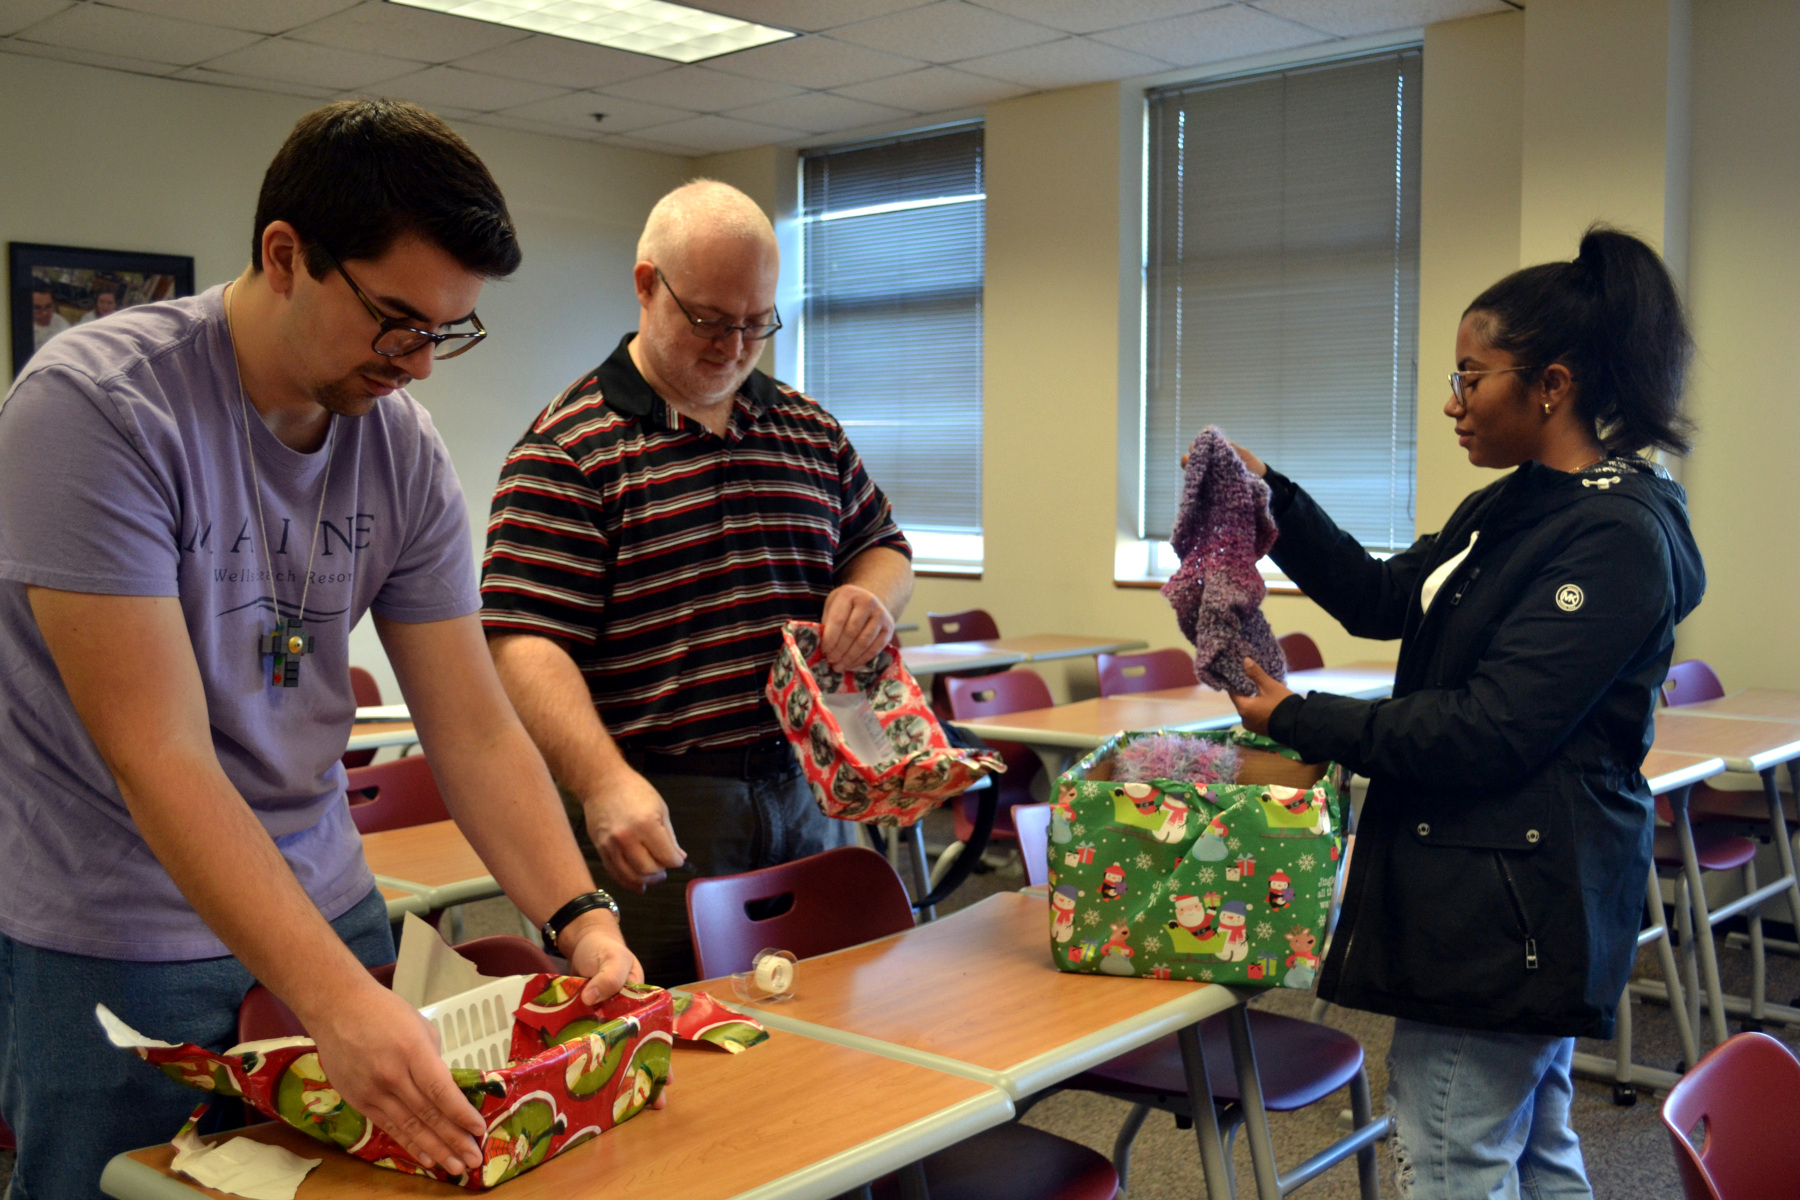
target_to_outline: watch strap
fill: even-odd
[[[606,891],[597,889],[577,896],[563,905],[544,922],[541,929],[546,948],[555,951],[561,932],[577,918],[589,912],[604,909],[611,911],[616,920],[619,915],[618,905]]]

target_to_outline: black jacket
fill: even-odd
[[[1317,693],[1285,699],[1271,717],[1270,734],[1313,760],[1335,759],[1371,779],[1339,921],[1319,982],[1319,995],[1340,1004],[1453,1027],[1608,1038],[1633,959],[1650,863],[1652,804],[1640,767],[1652,739],[1652,711],[1672,653],[1675,627],[1701,600],[1705,576],[1680,487],[1656,471],[1617,462],[1574,475],[1530,463],[1464,500],[1443,530],[1383,562],[1369,555],[1292,482],[1270,471],[1280,535],[1272,556],[1296,584],[1357,637],[1402,640],[1392,698],[1366,701]],[[1421,586],[1434,569],[1464,549],[1477,530],[1475,546],[1422,612]]]

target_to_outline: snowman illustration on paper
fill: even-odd
[[[1213,817],[1196,841],[1190,852],[1191,857],[1199,861],[1223,861],[1228,853],[1227,839],[1229,835],[1229,829],[1220,817]]]
[[[1165,795],[1162,799],[1160,809],[1163,815],[1162,823],[1155,831],[1153,835],[1157,841],[1167,843],[1177,843],[1185,839],[1190,808],[1186,802],[1172,796]]]
[[[1241,901],[1233,899],[1226,902],[1218,917],[1220,927],[1225,937],[1225,944],[1216,954],[1221,961],[1233,962],[1245,960],[1248,954],[1247,925],[1247,906]]]
[[[1051,897],[1051,934],[1053,941],[1060,944],[1071,941],[1075,930],[1074,921],[1074,912],[1079,892],[1072,885],[1061,885],[1054,890]]]

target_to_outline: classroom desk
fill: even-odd
[[[1348,664],[1342,667],[1313,669],[1291,672],[1284,683],[1290,690],[1302,694],[1317,691],[1363,699],[1377,699],[1391,694],[1394,681],[1394,663],[1368,662]],[[1235,710],[1227,693],[1200,684],[1140,692],[1135,694],[1145,698],[1174,700],[1205,705],[1233,715],[1235,724]]]
[[[1148,979],[1121,980],[1060,972],[1051,961],[1048,901],[1042,894],[1002,893],[931,923],[855,947],[801,961],[794,996],[778,1005],[748,1006],[737,998],[728,979],[707,981],[694,987],[755,1015],[763,1024],[993,1085],[1016,1101],[1160,1037],[1177,1032],[1183,1041],[1192,1095],[1210,1095],[1203,1049],[1194,1030],[1201,1018],[1239,1006],[1239,996],[1223,986]],[[1199,1104],[1194,1115],[1202,1163],[1211,1196],[1227,1196],[1226,1164],[1212,1105]]]
[[[1675,709],[1658,709],[1658,720],[1665,715],[1696,715],[1800,722],[1800,692],[1778,689],[1754,688],[1742,690],[1714,700],[1679,706]]]
[[[975,671],[1006,668],[1026,661],[1026,656],[1018,651],[999,650],[986,643],[974,642],[946,642],[901,648],[902,662],[915,679],[946,672]]]
[[[986,740],[1005,740],[1025,744],[1038,755],[1051,779],[1061,774],[1075,760],[1122,730],[1167,729],[1190,731],[1230,728],[1238,723],[1238,714],[1224,693],[1196,689],[1200,694],[1188,699],[1157,698],[1147,693],[1100,698],[985,718],[953,722],[960,728]]]
[[[419,739],[414,725],[410,722],[388,721],[373,722],[358,722],[354,724],[346,746],[347,751],[373,750],[385,747],[417,744]]]
[[[416,895],[430,911],[503,895],[500,887],[453,820],[433,823],[363,835],[364,854],[379,886]]]
[[[989,1084],[831,1043],[772,1031],[770,1040],[736,1057],[709,1047],[676,1047],[667,1109],[648,1111],[508,1182],[500,1194],[514,1200],[553,1200],[591,1196],[657,1196],[687,1200],[826,1200],[1011,1119],[1014,1109],[1009,1097]],[[297,1200],[373,1197],[468,1196],[462,1189],[370,1166],[282,1124],[264,1124],[244,1134],[322,1160],[298,1190]],[[199,1196],[222,1196],[168,1172],[172,1151],[166,1144],[114,1157],[101,1180],[102,1191],[121,1200],[194,1200]],[[854,1103],[845,1101],[854,1080]]]
[[[1026,661],[1045,661],[1131,652],[1148,648],[1148,643],[1140,639],[1117,639],[1078,635],[1052,634],[1037,634],[982,640],[972,643],[997,650],[1023,654]]]

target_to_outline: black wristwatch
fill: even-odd
[[[563,905],[544,922],[541,929],[546,949],[555,952],[560,934],[570,924],[581,915],[599,909],[610,910],[616,920],[619,916],[619,907],[608,893],[602,890],[596,890],[575,897]]]

